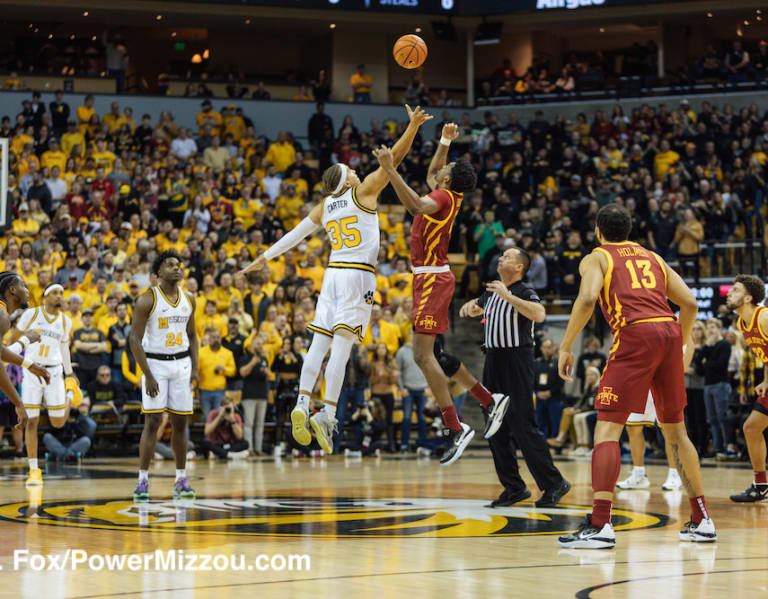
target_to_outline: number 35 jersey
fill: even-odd
[[[322,225],[328,234],[331,247],[329,266],[335,263],[361,265],[376,267],[378,257],[380,237],[378,216],[376,211],[366,208],[359,203],[356,196],[356,186],[347,190],[338,197],[330,196],[325,198],[323,206]]]
[[[31,344],[26,348],[25,356],[31,360],[45,366],[56,366],[62,364],[61,344],[62,340],[68,342],[72,327],[71,319],[61,311],[55,315],[48,314],[41,305],[40,307],[26,309],[22,314],[17,324],[17,328],[22,331],[29,330],[36,330],[40,335],[40,341]]]
[[[151,288],[154,298],[154,303],[148,318],[142,342],[142,347],[146,353],[165,354],[175,354],[184,352],[189,350],[189,339],[187,333],[187,324],[193,312],[193,307],[187,294],[179,287],[176,303],[170,302],[159,285]]]
[[[604,243],[593,251],[602,253],[607,257],[609,266],[605,274],[603,286],[599,295],[599,302],[604,315],[614,334],[627,325],[638,322],[660,319],[667,320],[674,319],[674,315],[667,301],[667,272],[662,260],[658,255],[633,242]]]

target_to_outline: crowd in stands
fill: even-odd
[[[242,434],[252,451],[263,451],[265,421],[277,422],[276,441],[290,443],[285,421],[292,401],[328,253],[328,242],[322,232],[247,278],[237,272],[308,213],[310,206],[324,198],[319,177],[325,168],[340,160],[356,170],[361,179],[377,167],[370,154],[372,147],[393,142],[406,125],[393,120],[334,123],[319,104],[307,127],[308,144],[300,144],[290,131],[271,139],[259,134],[259,118],[231,105],[204,100],[194,126],[176,123],[171,112],[138,115],[114,102],[107,114],[96,114],[91,96],[75,108],[60,92],[47,107],[36,94],[24,101],[18,114],[1,118],[0,136],[11,138],[9,189],[13,227],[0,236],[0,259],[5,270],[17,270],[29,283],[35,306],[48,282],[64,284],[68,313],[73,321],[73,350],[78,376],[92,403],[108,403],[117,411],[137,401],[140,376],[126,343],[134,301],[156,280],[149,268],[156,253],[172,248],[181,254],[186,271],[185,289],[196,297],[195,319],[201,344],[199,411],[203,421],[239,430],[220,414],[223,400],[236,392],[242,411]],[[478,189],[464,200],[449,250],[467,263],[459,293],[477,292],[478,284],[494,277],[499,254],[511,244],[528,248],[533,258],[528,280],[545,297],[572,297],[579,287],[578,262],[595,246],[594,219],[599,207],[611,202],[624,204],[635,218],[631,239],[649,246],[696,278],[700,272],[730,274],[733,253],[707,249],[702,241],[761,237],[768,121],[755,105],[741,110],[704,104],[697,113],[684,100],[674,107],[641,105],[625,115],[619,106],[568,122],[559,116],[547,121],[541,112],[524,124],[513,114],[486,113],[481,122],[445,110],[416,140],[401,168],[411,186],[425,194],[426,172],[444,121],[458,120],[461,134],[452,145],[452,156],[468,156],[478,169]],[[356,423],[358,433],[345,440],[357,451],[370,450],[372,436],[384,450],[409,449],[409,432],[395,425],[403,413],[429,414],[420,386],[397,357],[410,340],[411,280],[408,259],[410,220],[389,188],[381,194],[381,242],[373,321],[348,369],[349,407],[345,417]],[[559,434],[559,415],[547,410],[550,437]]]
[[[508,102],[511,97],[516,102],[532,101],[534,96],[544,94],[555,94],[564,99],[580,92],[611,88],[630,92],[627,80],[636,80],[635,91],[665,84],[681,89],[691,88],[698,83],[716,85],[726,82],[731,84],[750,82],[761,84],[768,79],[768,41],[750,43],[737,39],[723,44],[711,43],[707,45],[704,55],[673,70],[663,80],[658,73],[658,48],[654,40],[644,44],[636,43],[627,49],[581,53],[571,52],[563,58],[561,67],[553,68],[551,56],[543,54],[534,57],[532,65],[519,73],[508,58],[490,77],[479,80],[477,92],[478,105]]]

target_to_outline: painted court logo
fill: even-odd
[[[25,502],[0,506],[0,519],[18,522],[34,522],[38,525],[67,526],[132,531],[171,531],[175,533],[334,538],[354,538],[493,537],[561,534],[577,527],[591,510],[589,506],[566,506],[542,509],[525,502],[506,508],[486,508],[482,499],[311,497],[270,496],[257,498],[216,498],[185,501],[162,500],[147,503],[119,500],[51,501],[32,508]],[[613,520],[616,531],[663,526],[669,519],[659,514],[613,510]]]

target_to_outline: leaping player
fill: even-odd
[[[598,211],[595,233],[600,245],[580,263],[581,284],[560,349],[558,369],[561,378],[571,383],[574,361],[571,347],[593,313],[595,301],[599,301],[605,318],[612,328],[614,343],[595,398],[598,415],[592,458],[593,511],[575,532],[559,537],[560,546],[584,550],[615,547],[615,536],[611,521],[613,493],[620,471],[619,437],[630,413],[644,411],[649,389],[652,393],[666,443],[689,498],[692,518],[679,533],[680,541],[711,542],[716,540],[715,526],[709,515],[704,496],[701,472],[697,453],[686,432],[683,416],[685,398],[683,340],[688,342],[688,360],[693,350],[691,335],[698,308],[695,298],[680,276],[656,254],[627,239],[633,224],[629,211],[616,204],[609,204]],[[680,307],[679,323],[668,305],[667,298]]]
[[[765,286],[760,278],[748,275],[738,275],[732,288],[727,295],[726,306],[739,315],[738,327],[751,351],[764,365],[764,379],[755,389],[757,399],[749,416],[744,424],[743,429],[751,462],[753,467],[754,477],[752,485],[742,493],[731,495],[730,500],[737,502],[756,502],[768,500],[768,480],[766,476],[766,445],[763,433],[768,426],[768,309],[759,305],[765,297]]]
[[[142,411],[146,416],[140,442],[139,480],[134,490],[134,498],[138,501],[149,501],[148,468],[153,455],[163,412],[169,412],[172,431],[171,443],[175,458],[176,472],[173,494],[174,498],[191,499],[196,496],[186,477],[186,459],[187,447],[186,430],[188,417],[193,414],[193,389],[197,389],[198,373],[198,346],[194,323],[194,298],[182,290],[180,283],[184,276],[180,257],[174,250],[168,250],[158,255],[152,266],[152,272],[158,276],[159,284],[149,289],[137,300],[129,338],[130,348],[142,372]]]
[[[44,384],[35,376],[24,376],[22,380],[22,399],[29,418],[25,430],[25,442],[29,465],[28,486],[38,486],[43,484],[42,474],[38,464],[38,430],[40,409],[45,405],[52,426],[59,429],[67,422],[71,402],[79,405],[79,401],[72,402],[67,391],[78,388],[78,382],[73,372],[69,347],[72,322],[62,309],[64,302],[64,290],[61,284],[51,284],[44,290],[42,306],[31,308],[27,307],[17,322],[17,326],[12,332],[11,338],[14,342],[10,347],[11,351],[24,349],[27,360],[35,360],[48,371],[51,381]],[[28,330],[36,331],[40,336],[35,341],[30,343]]]
[[[315,334],[302,366],[297,403],[291,414],[293,436],[301,445],[308,445],[312,439],[306,424],[308,419],[319,444],[326,453],[332,453],[336,408],[345,373],[346,365],[353,345],[360,342],[368,326],[376,287],[375,272],[378,257],[380,236],[377,209],[377,197],[389,182],[388,174],[380,167],[361,182],[354,170],[343,164],[335,164],[323,173],[323,185],[326,196],[321,204],[316,205],[300,223],[249,265],[243,272],[258,270],[269,260],[277,258],[313,233],[321,226],[326,230],[331,246],[331,254],[316,307],[315,320],[307,327]],[[394,164],[399,164],[408,153],[420,126],[432,117],[418,107],[413,111],[406,105],[410,122],[406,130],[392,148]],[[310,397],[329,347],[330,355],[325,371],[324,409],[309,419]]]
[[[446,165],[450,143],[459,136],[456,124],[448,123],[443,128],[440,143],[428,170],[427,183],[432,190],[427,196],[421,197],[408,186],[396,169],[397,165],[388,149],[384,147],[374,150],[374,155],[388,176],[399,199],[414,218],[412,227],[410,250],[414,275],[412,316],[414,359],[421,369],[440,408],[444,422],[449,431],[448,443],[440,461],[442,465],[448,465],[458,459],[474,436],[474,432],[467,424],[459,422],[448,386],[448,378],[452,377],[470,391],[488,413],[484,438],[489,439],[499,428],[509,404],[509,397],[502,394],[491,394],[483,384],[475,379],[458,359],[443,353],[435,356],[435,337],[447,330],[450,304],[455,286],[455,280],[448,263],[447,254],[453,223],[460,210],[463,194],[474,190],[477,180],[474,168],[467,160],[461,159]]]

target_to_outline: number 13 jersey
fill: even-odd
[[[184,352],[189,350],[189,339],[187,333],[187,324],[193,312],[192,305],[187,294],[179,286],[177,299],[175,303],[170,301],[159,286],[151,287],[154,298],[154,303],[148,318],[142,342],[142,346],[145,352],[159,354],[175,354]]]
[[[322,225],[328,235],[331,246],[331,252],[328,265],[332,267],[334,263],[364,265],[372,268],[376,266],[378,257],[380,239],[379,224],[377,212],[363,206],[359,202],[356,196],[356,187],[352,187],[337,197],[329,196],[325,198],[323,206]]]
[[[632,323],[659,319],[668,320],[674,319],[674,315],[667,301],[667,272],[660,257],[636,243],[627,241],[618,243],[605,243],[592,251],[604,253],[607,258],[609,266],[605,274],[602,288],[598,298],[604,315],[614,333]]]

